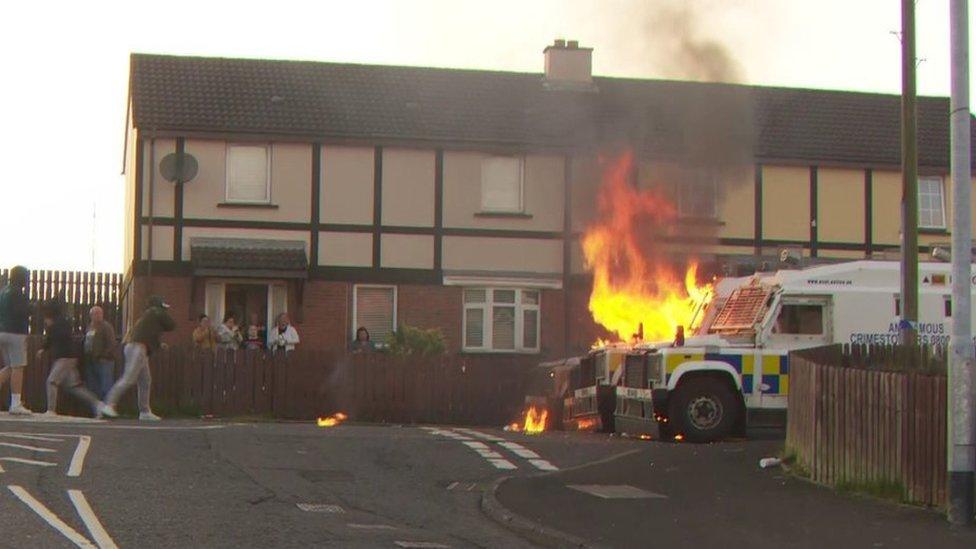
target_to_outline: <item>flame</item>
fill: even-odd
[[[697,281],[698,264],[692,261],[682,273],[659,245],[653,246],[653,237],[665,234],[677,220],[677,211],[672,202],[658,192],[637,189],[628,181],[633,165],[632,153],[627,152],[611,162],[605,171],[598,199],[598,220],[589,226],[583,235],[582,244],[586,268],[593,273],[593,286],[589,301],[589,308],[595,321],[624,341],[631,341],[642,327],[644,340],[668,340],[674,337],[678,325],[692,331],[701,304],[710,299],[712,292],[711,284],[699,285]]]
[[[333,427],[338,425],[345,421],[348,417],[347,415],[341,412],[338,412],[330,416],[317,418],[317,425],[320,427]]]
[[[577,420],[577,430],[584,431],[594,429],[597,425],[597,419],[593,418],[585,418]]]
[[[674,436],[674,441],[679,442],[680,442],[684,440],[684,436],[682,434],[678,434]]]
[[[527,434],[537,434],[545,431],[547,418],[548,418],[548,410],[544,408],[540,409],[532,405],[525,413],[524,425],[523,432]]]

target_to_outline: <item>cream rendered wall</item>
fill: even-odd
[[[137,133],[131,124],[131,117],[126,136],[127,146],[124,169],[125,174],[124,185],[124,206],[125,210],[124,223],[124,241],[123,270],[128,270],[135,258],[135,244],[137,236],[135,232],[135,189],[137,180],[136,173],[136,162],[138,145],[137,138]]]
[[[718,228],[718,236],[732,238],[753,238],[755,231],[755,167],[750,165],[724,168],[719,174],[718,199],[718,219],[723,225]],[[727,251],[723,253],[738,253],[731,251]]]
[[[810,236],[810,208],[809,169],[804,167],[791,167],[763,166],[763,239],[797,240],[808,241]]]
[[[306,257],[308,257],[308,250],[310,238],[310,233],[306,231],[275,230],[223,228],[183,227],[182,256],[185,261],[192,260],[190,247],[191,239],[197,237],[236,238],[301,241],[305,243]]]
[[[223,141],[188,139],[185,144],[185,151],[196,156],[199,166],[199,172],[194,180],[184,185],[184,216],[188,218],[304,222],[310,221],[311,173],[311,146],[303,143],[276,143],[271,146],[271,203],[274,208],[257,208],[245,206],[220,207],[226,200],[226,154],[228,143]]]
[[[481,217],[474,215],[481,211],[481,164],[487,153],[448,151],[444,155],[444,166],[443,197],[444,209],[443,222],[445,227],[513,229],[525,230],[562,231],[563,191],[563,157],[554,155],[529,155],[525,157],[524,170],[523,198],[524,212],[532,217],[524,218],[498,217]]]
[[[368,267],[372,266],[372,233],[320,232],[319,245],[319,264],[325,266],[341,266]]]
[[[864,243],[864,215],[864,170],[819,168],[817,189],[818,199],[818,240],[825,242]]]
[[[901,216],[900,212],[901,196],[901,172],[876,170],[872,173],[872,216],[873,222],[872,239],[875,244],[896,246],[900,244],[900,230]]]
[[[527,239],[484,237],[443,237],[442,267],[446,270],[551,273],[562,273],[562,241],[557,239]]]
[[[155,261],[168,261],[173,260],[173,247],[174,231],[173,227],[161,226],[155,225],[152,229],[152,240],[153,244],[152,253],[152,259]],[[149,226],[142,226],[141,260],[149,259]]]
[[[156,217],[170,217],[174,215],[174,184],[164,179],[159,170],[159,164],[164,156],[175,151],[175,139],[157,139],[153,140],[146,138],[144,142],[143,162],[145,167],[143,171],[143,202],[142,207],[143,217],[150,216],[149,202],[150,192],[150,171],[151,161],[155,162],[155,178],[152,182],[153,192],[153,202],[152,215]],[[155,150],[155,158],[152,157],[152,150]]]
[[[343,147],[329,145],[322,148],[322,162],[320,206],[320,218],[322,223],[351,224],[373,224],[373,187],[374,149],[367,147]]]
[[[392,268],[410,268],[433,269],[434,241],[433,236],[419,235],[381,234],[381,266]]]
[[[432,227],[434,223],[435,152],[430,150],[397,149],[387,148],[383,150],[382,187],[382,225]]]

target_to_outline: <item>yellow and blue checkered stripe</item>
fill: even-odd
[[[715,353],[691,353],[689,354],[676,354],[668,356],[666,362],[666,381],[670,379],[671,374],[682,364],[688,361],[711,360],[724,362],[732,366],[739,375],[742,382],[742,392],[746,394],[752,394],[756,364],[755,355],[751,354]],[[764,390],[762,394],[779,395],[788,395],[789,383],[789,372],[788,355],[762,355],[761,360],[761,375],[762,383],[769,388]]]

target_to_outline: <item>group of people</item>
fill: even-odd
[[[39,359],[47,352],[52,363],[47,380],[47,415],[56,415],[58,393],[62,390],[89,405],[96,417],[117,417],[116,405],[125,392],[136,384],[140,421],[156,421],[160,419],[150,408],[151,375],[148,361],[150,354],[161,347],[161,334],[175,329],[175,324],[167,311],[169,305],[159,296],[151,296],[145,311],[135,323],[124,339],[123,350],[125,365],[122,376],[114,381],[114,366],[117,349],[114,331],[99,307],[93,307],[89,313],[90,322],[84,338],[83,350],[77,348],[63,304],[56,299],[41,303],[40,312],[45,326],[42,347],[38,352]],[[11,389],[10,413],[14,415],[30,415],[34,413],[22,402],[24,370],[27,366],[27,340],[32,309],[26,294],[29,272],[23,266],[15,266],[10,272],[8,284],[0,290],[0,355],[3,359],[3,367],[0,371],[0,387],[9,382]],[[78,366],[83,354],[86,359],[89,387],[82,382]]]
[[[203,350],[215,350],[219,349],[232,350],[241,349],[254,350],[267,349],[273,351],[293,351],[300,342],[298,332],[292,324],[288,313],[280,313],[275,320],[275,325],[268,334],[257,313],[251,313],[248,324],[242,328],[239,324],[236,313],[230,312],[225,315],[223,323],[214,327],[209,317],[205,314],[201,314],[192,336],[194,347]]]

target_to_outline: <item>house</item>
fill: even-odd
[[[289,311],[307,344],[343,347],[361,325],[381,340],[400,323],[441,328],[452,351],[561,354],[588,347],[596,332],[587,311],[588,281],[580,256],[579,237],[594,214],[594,200],[600,177],[598,157],[609,148],[626,146],[635,152],[634,185],[664,187],[678,204],[680,227],[669,246],[680,255],[692,240],[714,270],[744,272],[776,260],[784,249],[813,262],[883,255],[898,250],[900,187],[899,96],[875,94],[601,77],[590,75],[591,49],[560,40],[545,48],[542,74],[266,60],[182,57],[132,54],[125,156],[126,196],[125,315],[130,323],[149,293],[162,294],[173,304],[181,338],[187,338],[200,311],[218,320],[229,309],[246,319],[253,314],[269,324],[278,312]],[[919,99],[920,239],[922,253],[947,238],[949,203],[947,98]],[[188,181],[174,164],[198,166]]]

